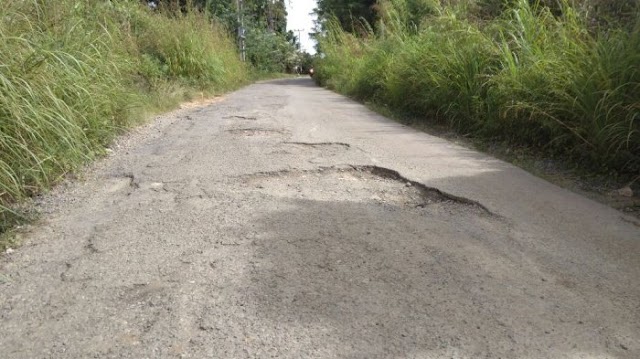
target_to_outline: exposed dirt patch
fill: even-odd
[[[221,96],[206,98],[204,93],[200,93],[199,96],[191,101],[180,104],[180,109],[195,109],[205,107],[215,103],[220,102],[226,98]]]
[[[374,202],[385,205],[414,208],[422,208],[435,204],[442,204],[468,207],[490,215],[490,212],[481,204],[469,199],[449,194],[404,177],[394,170],[375,166],[349,166],[347,167],[321,167],[315,170],[289,170],[273,172],[265,172],[249,175],[244,178],[244,184],[258,191],[274,195],[292,198],[301,198],[322,201]]]

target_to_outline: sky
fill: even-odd
[[[311,14],[316,5],[316,0],[286,0],[287,10],[288,14],[287,21],[287,30],[293,30],[297,37],[298,36],[298,32],[294,30],[303,30],[300,33],[302,49],[307,52],[313,54],[315,53],[315,42],[309,38],[308,33],[313,31],[314,24],[313,21],[315,16]]]

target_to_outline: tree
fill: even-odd
[[[257,69],[261,71],[274,72],[290,71],[299,61],[298,47],[292,32],[286,32],[287,20],[287,14],[285,0],[242,0],[242,15],[246,38],[246,50],[247,60]],[[237,36],[238,22],[238,0],[153,0],[146,3],[155,3],[160,10],[173,11],[178,13],[192,10],[199,11],[206,11],[225,25],[233,36]]]
[[[286,27],[287,23],[286,19],[287,15],[285,1],[283,0],[245,0],[245,15],[252,18],[252,22],[272,32],[282,34],[286,32]]]
[[[316,10],[318,17],[318,21],[322,22],[334,16],[345,30],[351,32],[356,32],[360,30],[359,25],[363,20],[371,25],[375,23],[376,17],[375,7],[377,0],[318,0],[318,6]]]

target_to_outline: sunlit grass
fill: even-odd
[[[233,40],[229,38],[226,31],[202,14],[193,12],[183,15],[153,13],[136,2],[119,2],[37,1],[6,0],[0,18],[0,233],[21,220],[21,215],[13,205],[55,184],[62,176],[103,153],[105,146],[122,130],[142,120],[142,114],[179,102],[188,91],[213,93],[230,89],[248,80],[248,71],[238,59]]]

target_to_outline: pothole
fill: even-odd
[[[226,131],[226,132],[236,136],[249,137],[263,137],[270,136],[281,135],[285,133],[285,131],[280,129],[258,128],[233,128],[235,129],[230,129]]]
[[[282,144],[290,146],[302,148],[325,149],[348,149],[351,147],[349,144],[340,142],[321,142],[317,143],[305,142],[285,142]]]
[[[126,189],[136,189],[139,187],[139,183],[132,172],[125,172],[123,173],[119,173],[111,177],[106,179],[104,183],[104,187],[106,192],[111,193],[119,192]]]
[[[252,121],[256,121],[258,117],[254,116],[235,115],[230,115],[232,116],[226,116],[222,118],[224,119],[241,120]]]
[[[261,192],[272,196],[321,201],[373,202],[378,204],[412,208],[423,208],[433,205],[439,204],[461,206],[474,209],[487,214],[491,213],[481,204],[469,199],[449,194],[403,177],[396,171],[378,166],[350,166],[346,167],[323,167],[313,170],[291,170],[272,172],[264,172],[242,177],[243,184],[255,191]]]
[[[126,189],[132,188],[132,180],[129,178],[115,177],[117,178],[111,178],[107,179],[104,183],[104,187],[106,192],[111,193],[119,192]]]

